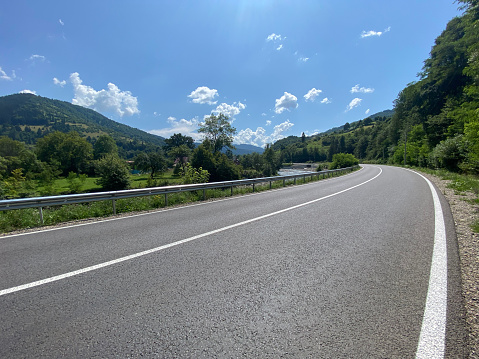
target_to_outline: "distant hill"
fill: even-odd
[[[114,138],[119,148],[120,155],[127,158],[133,157],[137,151],[147,151],[164,145],[163,138],[109,119],[95,111],[63,101],[50,99],[30,94],[14,94],[0,97],[0,136],[7,136],[15,140],[21,141],[27,144],[34,144],[40,138],[51,132],[57,131],[66,132],[75,131],[93,143],[101,134],[107,134]]]
[[[239,155],[250,154],[255,152],[259,153],[263,153],[264,151],[264,149],[260,147],[252,145],[246,144],[234,144],[235,150],[232,150],[232,151],[235,155]]]

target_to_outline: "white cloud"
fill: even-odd
[[[227,116],[230,120],[234,120],[234,117],[240,113],[240,112],[246,108],[246,105],[245,105],[240,102],[237,103],[235,102],[231,105],[229,105],[225,103],[222,103],[216,107],[216,109],[212,111],[213,113],[219,115],[217,114],[221,113]]]
[[[167,120],[169,126],[161,129],[157,129],[148,131],[149,133],[153,134],[167,138],[171,137],[175,133],[180,133],[185,136],[189,136],[196,140],[202,140],[202,135],[197,132],[198,126],[200,122],[196,117],[190,120],[182,119],[178,120],[174,117],[169,116]]]
[[[276,50],[279,51],[283,48],[283,44],[280,44],[277,48]]]
[[[5,71],[4,72],[1,66],[0,68],[0,79],[3,80],[12,81],[15,76],[14,72],[12,72],[12,76],[8,76]]]
[[[64,21],[63,23],[62,19],[59,19],[59,23],[63,26],[64,26]]]
[[[203,87],[198,87],[196,90],[192,91],[188,97],[191,98],[193,103],[206,104],[213,105],[217,103],[217,101],[213,101],[215,97],[219,96],[219,95],[216,89],[211,89],[205,86],[201,86]]]
[[[308,101],[314,102],[315,100],[319,95],[319,94],[323,91],[315,88],[312,88],[308,93],[303,96],[307,102]]]
[[[391,27],[387,27],[383,32],[379,31],[372,31],[374,30],[367,31],[363,31],[360,36],[361,38],[365,38],[373,36],[375,36],[379,37],[385,33],[390,31],[391,29]]]
[[[282,36],[280,35],[278,35],[274,33],[270,34],[266,39],[266,41],[279,41],[283,40]]]
[[[306,57],[305,57],[301,57],[297,60],[300,62],[306,62],[310,59]]]
[[[46,57],[42,55],[34,54],[30,56],[29,60],[33,62],[34,63],[38,61],[40,62],[44,62],[46,61]]]
[[[365,112],[366,116],[367,115],[370,113],[370,109],[367,109]]]
[[[353,93],[370,93],[374,92],[374,88],[369,88],[361,87],[360,89],[359,84],[358,84],[351,88],[350,92]]]
[[[269,143],[273,143],[285,137],[283,133],[290,129],[290,128],[295,125],[288,120],[278,125],[274,126],[273,132],[269,135],[266,134],[266,130],[262,127],[258,127],[255,132],[249,128],[239,131],[237,135],[234,138],[234,143],[243,144],[249,144],[261,147],[265,147]]]
[[[31,90],[26,89],[21,91],[18,93],[23,94],[31,94],[36,95],[36,91],[33,91]]]
[[[66,85],[66,81],[64,80],[61,81],[59,80],[55,77],[53,78],[53,82],[55,85],[59,85],[60,87],[64,87]]]
[[[269,126],[273,123],[272,122],[271,120],[267,120],[266,122],[266,126]]]
[[[284,94],[280,99],[276,99],[275,106],[275,113],[280,114],[286,110],[290,111],[290,109],[298,108],[297,97],[287,92],[284,92]]]
[[[354,98],[349,104],[347,107],[346,113],[347,112],[360,105],[360,104],[362,100],[363,99],[358,98]]]
[[[332,101],[326,97],[326,99],[325,97],[322,101],[321,99],[321,104],[330,104]]]
[[[70,74],[70,80],[73,86],[74,92],[74,97],[71,103],[93,109],[99,112],[108,112],[117,114],[121,117],[125,115],[129,116],[140,113],[138,106],[138,102],[137,97],[134,97],[130,91],[121,91],[114,83],[108,83],[108,90],[103,89],[98,91],[89,86],[83,85],[78,72]]]

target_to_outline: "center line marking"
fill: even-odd
[[[313,200],[278,211],[274,212],[221,228],[194,236],[151,249],[116,259],[63,274],[40,280],[18,286],[0,290],[0,296],[1,296],[50,283],[89,272],[123,262],[150,254],[157,252],[186,243],[215,234],[237,227],[257,221],[305,206],[330,198],[361,186],[375,179],[381,175],[383,169],[379,168],[380,172],[372,178],[366,181],[338,192]]]

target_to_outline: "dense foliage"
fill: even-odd
[[[101,135],[107,135],[114,139],[119,151],[120,156],[126,158],[132,158],[140,151],[149,151],[165,144],[163,138],[148,133],[114,121],[92,110],[66,102],[29,94],[15,94],[7,96],[0,97],[0,136],[5,136],[29,145],[35,144],[38,140],[46,135],[57,131],[62,132],[76,132],[93,145]]]
[[[354,123],[349,124],[306,139],[292,136],[274,143],[273,148],[281,154],[283,162],[332,161],[335,153],[350,153],[362,161],[412,165],[436,168],[442,168],[469,173],[479,173],[479,8],[477,0],[461,0],[465,10],[462,16],[452,19],[436,41],[417,81],[412,82],[400,92],[394,103],[394,110],[382,112]]]

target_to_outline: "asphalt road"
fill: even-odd
[[[345,176],[294,187],[74,227],[0,238],[0,358],[108,358],[115,357],[206,358],[362,358],[466,357],[466,347],[456,240],[452,218],[444,198],[439,194],[445,228],[445,261],[443,267],[447,282],[439,282],[447,297],[442,300],[429,287],[433,251],[438,235],[437,213],[429,183],[419,175],[405,169],[367,165],[361,170]],[[438,298],[429,330],[425,317],[431,298]],[[422,340],[427,352],[420,350]]]

